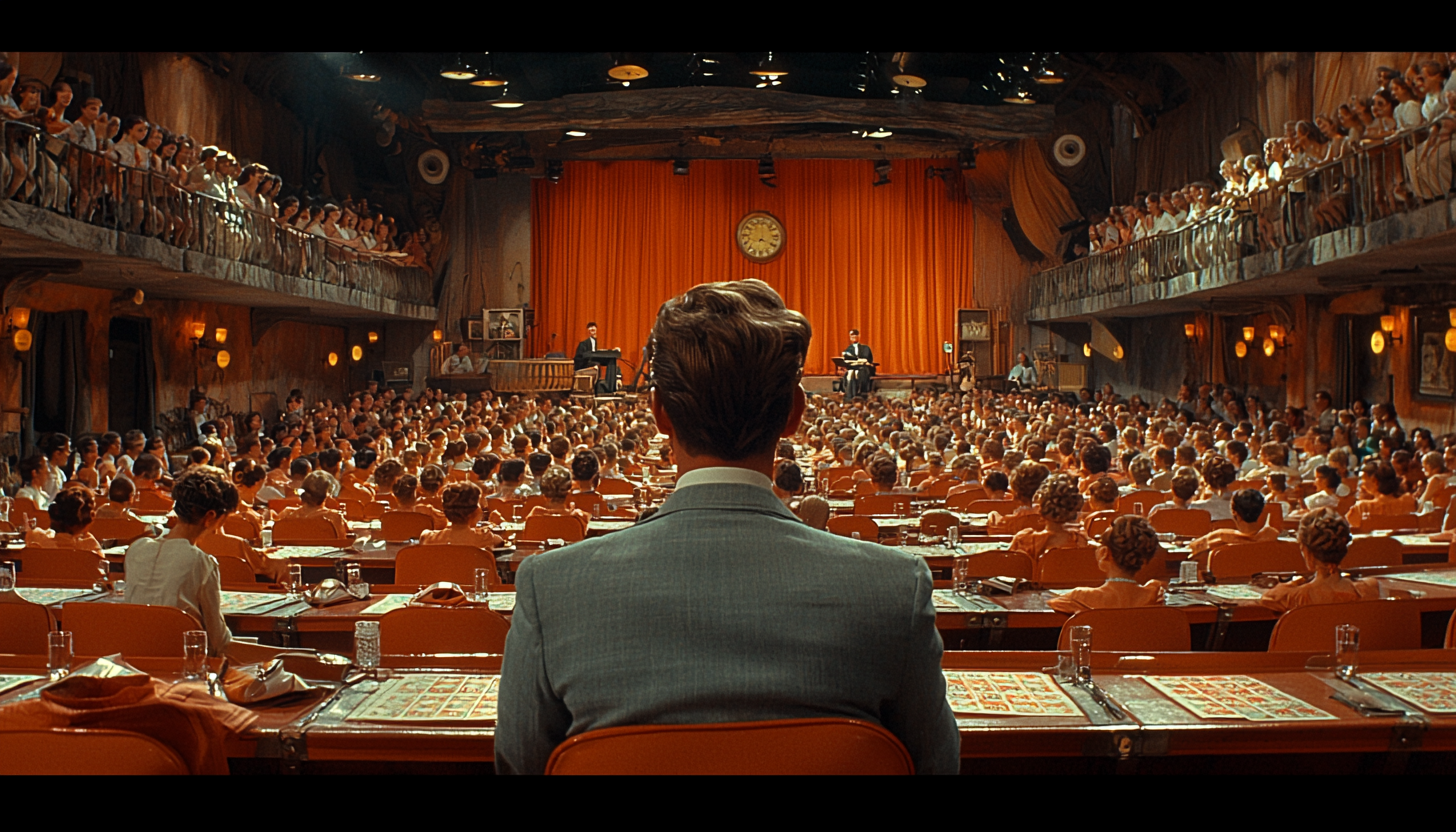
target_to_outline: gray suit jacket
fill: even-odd
[[[640,724],[688,724],[840,716],[880,723],[904,742],[920,773],[956,773],[960,744],[940,668],[942,644],[935,626],[931,574],[922,559],[876,544],[838,537],[806,527],[769,490],[750,485],[705,484],[679,489],[657,514],[637,527],[526,559],[517,574],[517,601],[506,646],[494,747],[499,773],[540,773],[554,748],[571,735],[606,727]]]

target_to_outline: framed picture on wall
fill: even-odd
[[[484,319],[488,338],[493,341],[519,341],[523,337],[522,320],[523,316],[520,307],[510,309],[493,309],[485,310]]]
[[[467,340],[476,341],[484,340],[484,336],[485,328],[483,320],[473,319],[466,320],[466,334]]]
[[[1448,400],[1456,399],[1456,353],[1449,352],[1446,346],[1446,333],[1449,326],[1449,318],[1446,309],[1434,310],[1422,310],[1414,313],[1412,362],[1413,395],[1425,398]]]

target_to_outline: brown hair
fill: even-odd
[[[1119,490],[1117,484],[1111,477],[1103,475],[1097,478],[1089,485],[1087,492],[1088,496],[1104,504],[1113,504],[1118,500]]]
[[[1223,456],[1211,455],[1205,462],[1202,469],[1202,475],[1205,482],[1215,490],[1220,490],[1226,487],[1236,479],[1237,473],[1233,463]]]
[[[1101,544],[1107,547],[1113,561],[1124,570],[1136,572],[1149,562],[1156,553],[1159,545],[1156,531],[1145,517],[1134,515],[1123,515],[1114,519],[1111,525],[1103,534]]]
[[[652,378],[656,399],[671,420],[676,437],[690,453],[735,461],[773,451],[792,411],[812,333],[808,320],[797,312],[787,309],[778,293],[761,280],[751,279],[700,285],[661,305],[649,342]]]
[[[1035,498],[1040,513],[1047,521],[1063,523],[1075,520],[1084,502],[1076,478],[1068,474],[1056,474],[1048,477],[1039,488]]]
[[[1308,512],[1301,520],[1298,531],[1298,539],[1302,547],[1317,560],[1329,564],[1338,565],[1345,556],[1352,537],[1349,522],[1333,509],[1325,507]]]
[[[1193,469],[1188,467],[1181,467],[1174,475],[1171,480],[1171,492],[1180,499],[1189,500],[1197,491],[1199,483],[1199,477]]]
[[[887,455],[877,454],[871,457],[865,467],[866,471],[870,476],[872,482],[879,487],[888,489],[895,486],[898,472],[896,464]]]
[[[442,509],[447,520],[452,523],[465,523],[480,508],[481,488],[474,483],[465,481],[451,483],[445,486],[442,492]]]
[[[210,510],[220,517],[227,515],[238,507],[238,491],[224,470],[210,466],[199,466],[180,476],[173,485],[174,513],[184,522],[191,524],[200,523]]]
[[[93,521],[94,497],[88,488],[77,486],[63,488],[51,502],[48,508],[52,531],[73,534],[81,532]]]
[[[1046,466],[1036,462],[1024,462],[1017,466],[1010,476],[1009,481],[1011,492],[1018,499],[1029,503],[1034,499],[1040,487],[1050,474],[1049,470]]]
[[[411,474],[404,474],[396,479],[393,484],[391,490],[392,495],[403,505],[412,505],[417,498],[418,484],[418,478]]]
[[[572,484],[571,474],[565,467],[558,465],[551,465],[542,474],[539,479],[539,483],[541,494],[551,500],[563,500],[569,495]]]
[[[301,490],[300,498],[303,503],[315,506],[323,505],[326,499],[338,493],[338,482],[332,475],[322,470],[310,472],[304,479]]]

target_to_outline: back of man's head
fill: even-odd
[[[656,400],[671,421],[676,438],[690,454],[735,461],[772,453],[792,413],[812,330],[805,316],[786,308],[781,298],[767,283],[751,279],[700,285],[661,305],[651,337],[651,358]]]

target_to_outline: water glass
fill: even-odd
[[[520,503],[514,503],[511,508],[511,513],[513,522],[520,522],[523,514],[523,505]]]
[[[49,677],[52,681],[62,678],[69,672],[72,662],[73,644],[72,633],[68,631],[60,631],[47,633],[48,647],[48,660],[47,664]]]
[[[1358,658],[1360,634],[1359,626],[1344,624],[1335,627],[1335,651],[1334,655],[1335,673],[1339,678],[1348,679],[1354,676],[1358,668]]]
[[[959,528],[958,524],[953,523],[946,529],[946,542],[948,547],[955,548],[959,543]]]
[[[10,591],[14,589],[15,585],[15,565],[13,561],[0,561],[0,591]]]
[[[272,546],[272,528],[261,530],[261,538],[262,544],[266,547]]]
[[[1070,636],[1070,642],[1073,662],[1075,666],[1078,681],[1090,681],[1091,677],[1092,649],[1092,627],[1084,625],[1080,625],[1072,628]]]
[[[473,600],[478,603],[483,603],[487,601],[490,589],[490,569],[482,567],[474,569],[474,596]]]
[[[958,595],[970,595],[970,576],[969,557],[963,556],[954,558],[952,571],[953,583],[953,592]]]
[[[183,649],[184,658],[183,667],[183,678],[187,681],[197,681],[206,679],[208,648],[207,633],[203,630],[192,630],[184,632]]]
[[[358,621],[355,625],[355,665],[360,668],[369,671],[377,669],[380,663],[380,634],[379,621]]]
[[[296,595],[301,594],[303,589],[302,566],[298,564],[290,564],[288,568],[288,574],[287,589],[289,594]]]
[[[1196,584],[1200,582],[1199,567],[1196,561],[1189,560],[1179,563],[1179,582],[1185,584]]]
[[[362,583],[362,572],[360,564],[355,562],[348,562],[345,568],[347,585],[351,587]]]
[[[592,510],[592,516],[594,520],[599,520],[601,517],[601,503],[599,502],[593,505]]]

